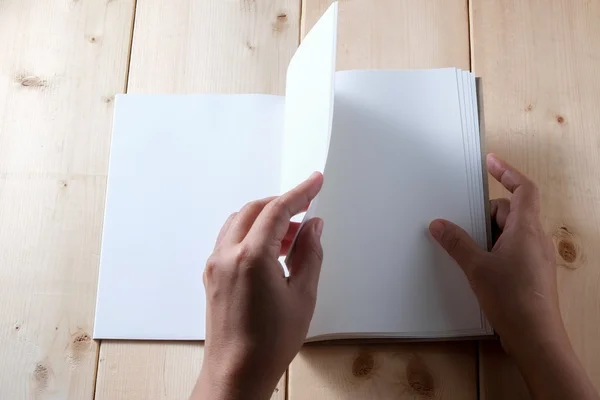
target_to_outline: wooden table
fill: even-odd
[[[125,92],[172,93],[211,92],[283,93],[286,66],[301,38],[326,8],[328,0],[115,0],[0,0],[0,399],[185,399],[201,367],[202,344],[91,341],[114,93]],[[422,68],[454,66],[472,70],[483,78],[487,147],[521,168],[539,183],[542,191],[544,224],[556,241],[562,310],[573,344],[596,385],[600,387],[600,76],[600,0],[344,0],[340,5],[338,68]],[[422,399],[431,398],[460,399],[512,399],[525,396],[519,376],[495,343],[461,342],[381,345],[319,345],[306,347],[293,363],[274,394],[274,399]],[[492,197],[503,194],[498,185],[491,186]]]

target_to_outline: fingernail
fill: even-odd
[[[315,233],[318,239],[319,238],[320,238],[322,234],[324,223],[322,219],[318,219],[314,226]]]
[[[443,235],[443,234],[445,227],[442,221],[438,220],[433,220],[429,226],[429,230],[432,236],[437,240],[439,240]]]

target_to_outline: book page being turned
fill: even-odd
[[[447,218],[474,234],[469,197],[458,87],[454,68],[422,71],[345,71],[336,73],[333,127],[325,174],[325,184],[309,215],[323,217],[325,224],[322,241],[325,252],[315,314],[309,332],[310,337],[322,335],[385,337],[439,337],[477,335],[485,333],[479,306],[461,270],[428,234],[428,225],[434,218]]]

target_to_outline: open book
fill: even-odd
[[[462,272],[428,234],[428,222],[441,216],[462,226],[482,247],[486,246],[486,216],[475,78],[471,73],[452,68],[408,71],[335,71],[337,4],[333,4],[304,40],[289,64],[285,97],[266,95],[119,95],[116,100],[104,222],[94,335],[98,339],[203,340],[205,333],[205,295],[202,280],[203,267],[225,218],[249,201],[287,191],[318,170],[324,172],[324,188],[310,206],[304,218],[320,216],[325,222],[322,238],[324,256],[316,309],[307,340],[346,338],[439,338],[486,335],[492,332]]]

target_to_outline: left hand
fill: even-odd
[[[323,256],[320,238],[324,222],[317,218],[307,221],[299,234],[293,253],[288,262],[290,277],[285,279],[278,257],[287,253],[300,225],[289,221],[293,216],[304,210],[321,189],[324,177],[319,173],[315,173],[300,185],[281,196],[250,202],[237,213],[232,214],[221,229],[213,253],[207,262],[204,277],[207,301],[206,318],[206,337],[202,372],[192,395],[192,399],[268,399],[288,366],[304,342],[315,307],[318,281]]]

